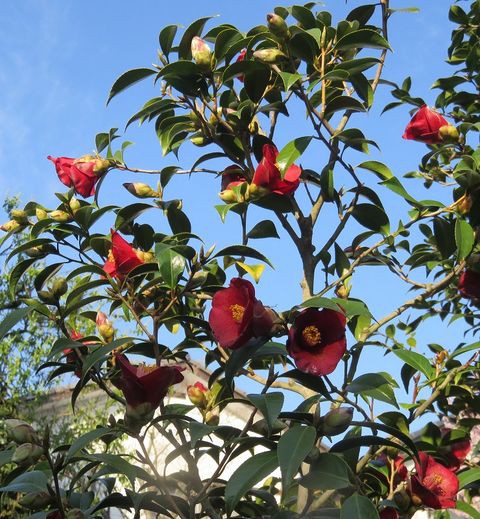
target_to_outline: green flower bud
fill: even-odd
[[[48,217],[48,214],[46,210],[38,206],[37,206],[35,210],[35,213],[38,220],[42,220]]]
[[[130,193],[138,198],[146,198],[159,197],[159,193],[145,183],[136,182],[134,183],[124,183],[123,185]]]
[[[439,136],[442,141],[449,142],[458,142],[459,138],[459,133],[456,127],[452,125],[448,124],[443,126],[439,128],[438,133]]]
[[[279,62],[287,56],[280,50],[276,48],[270,48],[268,49],[264,49],[258,50],[253,53],[253,57],[258,60],[268,64],[274,64]]]
[[[13,209],[10,214],[11,218],[21,224],[27,224],[28,222],[28,215],[24,210],[14,209]]]
[[[201,68],[206,71],[211,70],[211,50],[207,43],[199,37],[195,36],[192,40],[191,45],[191,49],[192,57],[196,64]]]
[[[69,206],[73,214],[75,214],[81,207],[81,202],[76,198],[74,197],[73,196],[69,202]]]
[[[0,229],[6,232],[14,232],[12,233],[20,232],[24,226],[17,221],[15,220],[11,220],[0,226]]]
[[[353,418],[353,408],[341,407],[329,411],[325,416],[320,418],[319,430],[323,435],[332,436],[341,434],[347,430]]]
[[[12,456],[12,462],[18,465],[29,466],[35,464],[39,460],[43,453],[43,448],[37,445],[30,443],[23,443],[17,447]]]
[[[61,223],[67,222],[71,220],[72,219],[70,214],[64,211],[60,210],[55,210],[51,212],[50,212],[48,216],[55,221]]]
[[[285,21],[282,17],[274,13],[270,13],[266,16],[268,29],[275,35],[280,38],[284,39],[288,37],[289,33],[287,25]]]
[[[47,507],[53,500],[49,493],[45,492],[32,492],[27,494],[20,498],[19,503],[22,506],[30,510],[40,510]]]
[[[15,419],[8,419],[4,422],[8,438],[18,444],[28,443],[39,444],[39,439],[37,434],[31,425],[21,420]]]
[[[47,304],[56,304],[58,301],[58,299],[51,291],[47,290],[41,290],[36,292],[38,296],[41,301]]]
[[[54,281],[52,288],[52,294],[56,297],[58,298],[65,294],[68,290],[68,284],[65,278],[59,278]]]
[[[211,142],[208,138],[204,137],[202,133],[199,132],[191,136],[190,141],[196,146],[201,147],[205,146]]]

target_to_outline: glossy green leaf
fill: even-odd
[[[471,225],[467,221],[457,218],[455,225],[455,240],[457,248],[457,254],[458,260],[462,260],[466,258],[471,252],[475,242],[475,238],[474,231]]]
[[[167,56],[171,50],[175,36],[177,32],[178,26],[176,25],[168,25],[162,29],[159,34],[159,41],[160,47],[163,53]]]
[[[259,410],[265,419],[269,429],[271,431],[274,423],[277,419],[282,409],[284,401],[284,397],[283,393],[277,392],[270,392],[272,393],[260,394],[251,394],[247,395],[248,400]]]
[[[250,458],[239,467],[235,471],[230,477],[225,488],[225,499],[227,511],[227,516],[230,517],[235,507],[239,501],[252,487],[272,473],[277,468],[278,464],[277,455],[275,451],[267,451],[254,455]]]
[[[374,231],[380,232],[383,234],[389,234],[390,230],[390,223],[388,217],[383,209],[375,205],[363,203],[355,206],[352,212],[352,216],[363,226]]]
[[[173,289],[176,285],[178,281],[178,278],[182,273],[185,267],[185,258],[166,245],[160,243],[155,246],[155,255],[157,259],[160,273],[163,279],[168,286]]]
[[[350,471],[348,466],[340,456],[332,453],[321,453],[318,460],[311,466],[311,470],[305,476],[300,479],[300,485],[313,490],[339,489],[346,488],[352,485],[350,478]]]
[[[76,454],[77,452],[86,447],[90,443],[99,439],[105,436],[110,435],[118,436],[119,433],[109,428],[101,427],[92,430],[82,435],[73,442],[67,452],[66,457],[66,461]]]
[[[145,68],[139,68],[130,70],[124,73],[116,80],[111,88],[107,101],[107,106],[112,98],[124,90],[128,88],[134,84],[148,77],[157,73],[157,71],[151,69]]]
[[[302,75],[297,73],[279,72],[279,74],[283,82],[285,91],[289,91],[292,86],[299,80],[303,77]]]
[[[191,43],[194,36],[200,36],[201,33],[205,25],[212,17],[210,16],[201,18],[195,21],[186,29],[178,47],[178,58],[181,60],[190,60],[192,56],[191,51]]]
[[[263,220],[255,225],[248,233],[247,236],[250,239],[273,238],[279,238],[279,236],[274,223],[270,220]]]
[[[422,373],[429,379],[433,377],[435,373],[434,369],[427,358],[420,354],[416,352],[408,350],[403,350],[397,349],[392,351],[396,356],[400,358],[401,360]]]
[[[480,519],[480,512],[473,506],[461,500],[457,500],[456,505],[456,509],[457,509],[467,514],[473,519]]]
[[[293,479],[297,473],[302,463],[313,447],[316,439],[316,432],[315,427],[295,425],[282,435],[278,443],[277,452],[279,464],[282,476],[282,486],[286,494]]]
[[[25,307],[27,308],[22,308],[16,309],[6,315],[0,324],[0,340],[2,340],[5,336],[14,326],[27,317],[27,316],[33,309],[29,307]]]
[[[282,176],[282,179],[285,174],[287,169],[302,155],[312,140],[312,136],[307,136],[303,137],[299,137],[291,141],[286,145],[282,149],[278,154],[276,162]]]
[[[0,492],[46,492],[48,482],[47,475],[43,471],[33,470],[19,475],[5,486],[0,488]]]
[[[346,111],[346,110],[358,112],[365,112],[366,109],[362,102],[353,97],[340,95],[334,98],[327,102],[325,109],[325,116],[330,117],[334,113],[340,111]]]
[[[252,258],[257,259],[266,263],[273,268],[273,266],[268,259],[264,255],[252,248],[247,246],[239,245],[234,245],[225,248],[215,254],[211,259],[224,256],[243,256]]]
[[[346,50],[354,48],[368,48],[391,49],[387,40],[376,31],[371,29],[359,29],[361,30],[350,32],[338,40],[334,47],[335,50]]]
[[[378,512],[370,499],[355,492],[353,495],[346,499],[342,506],[340,519],[379,519],[379,515]]]
[[[368,373],[358,377],[346,387],[347,391],[357,395],[361,395],[367,397],[371,397],[375,399],[380,400],[398,407],[394,393],[391,379],[380,373]]]
[[[457,474],[459,481],[460,489],[464,488],[471,484],[480,480],[480,468],[476,467],[475,468],[471,468],[458,473]]]
[[[380,162],[376,161],[367,161],[358,165],[357,167],[371,171],[377,175],[381,180],[388,180],[394,176],[390,169],[384,164]]]

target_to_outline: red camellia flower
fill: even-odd
[[[239,166],[235,165],[230,165],[222,172],[221,189],[223,191],[234,188],[233,187],[241,184],[246,181],[246,179],[242,170]]]
[[[380,519],[399,519],[399,515],[397,510],[391,507],[383,508],[379,515]]]
[[[63,350],[65,356],[67,364],[74,364],[76,367],[74,374],[80,379],[82,375],[81,363],[79,357],[75,351],[71,348],[67,348]],[[97,344],[93,341],[82,341],[84,336],[76,331],[77,330],[72,330],[70,334],[70,339],[74,341],[81,342],[85,345]],[[87,353],[86,352],[86,348],[80,348],[81,351],[84,350],[83,353]]]
[[[209,315],[209,324],[216,339],[221,346],[230,349],[236,349],[242,347],[253,337],[260,337],[269,335],[274,323],[272,311],[264,307],[262,303],[256,299],[254,286],[249,281],[239,278],[235,278],[230,281],[230,286],[215,293],[212,302],[212,309]]]
[[[237,59],[236,62],[240,62],[244,61],[246,56],[247,50],[245,47],[239,54]],[[242,82],[244,82],[244,74],[240,74],[242,75],[237,76],[238,80]]]
[[[394,485],[396,486],[400,483],[406,480],[408,476],[408,471],[404,463],[406,459],[400,455],[396,455],[393,460],[394,478]],[[390,473],[391,469],[391,459],[384,452],[376,459],[384,465],[388,465],[389,471]]]
[[[109,161],[88,155],[80,158],[56,157],[50,156],[46,157],[54,163],[58,176],[61,182],[68,187],[73,187],[76,193],[84,197],[92,196],[95,192],[95,184],[99,181],[101,177],[107,170],[110,164]]]
[[[447,460],[446,466],[452,470],[457,471],[463,463],[470,452],[472,448],[471,442],[469,438],[464,438],[455,440],[451,438],[452,432],[451,430],[447,430],[443,437],[444,446],[442,448],[442,454]]]
[[[449,126],[448,121],[434,110],[430,109],[427,105],[423,105],[415,114],[407,126],[403,135],[404,139],[414,140],[429,144],[437,144],[442,142],[442,138],[439,134],[440,127]]]
[[[328,309],[307,308],[299,314],[289,332],[287,343],[287,350],[294,359],[296,365],[299,370],[315,375],[326,375],[331,373],[335,368],[345,352],[346,348],[346,339],[345,335],[346,319],[344,313]]]
[[[468,269],[463,271],[459,278],[458,287],[459,292],[461,296],[469,299],[476,300],[480,299],[480,273],[473,270]]]
[[[123,392],[128,406],[135,408],[146,403],[150,404],[151,411],[156,409],[166,395],[170,386],[180,382],[184,379],[182,374],[183,368],[176,366],[149,366],[141,365],[135,366],[131,364],[125,355],[118,353],[115,357],[115,364],[120,367],[121,375],[117,378],[112,380],[112,383]]]
[[[276,163],[276,159],[279,153],[276,147],[269,144],[265,144],[262,149],[263,157],[256,169],[253,177],[252,184],[267,189],[268,191],[282,195],[287,195],[293,193],[297,188],[299,184],[299,180],[301,173],[301,168],[296,165],[291,165],[287,170],[282,180],[279,169]]]
[[[108,254],[108,258],[103,267],[103,270],[112,277],[120,279],[123,279],[131,270],[145,262],[142,257],[144,253],[135,249],[116,231],[111,230],[112,242],[112,247]]]
[[[419,501],[428,507],[435,509],[442,509],[455,507],[455,498],[459,488],[459,481],[454,472],[438,462],[431,456],[423,452],[419,452],[419,461],[415,461],[416,471],[416,475],[411,476],[410,485],[410,489],[413,501]]]

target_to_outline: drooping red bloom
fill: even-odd
[[[414,140],[428,144],[437,144],[443,141],[439,133],[441,127],[449,125],[448,121],[434,110],[430,109],[427,105],[423,105],[415,114],[407,126],[403,135],[403,139]]]
[[[253,337],[269,336],[274,323],[272,310],[265,308],[261,302],[256,299],[254,286],[249,281],[239,278],[233,278],[228,288],[221,289],[213,296],[212,307],[209,317],[209,324],[216,339],[221,346],[230,349],[236,349],[242,347]]]
[[[134,248],[116,231],[111,230],[112,247],[108,254],[108,258],[103,267],[103,270],[112,277],[122,279],[133,269],[138,266],[143,264],[142,253]]]
[[[341,312],[329,309],[307,308],[299,314],[289,332],[287,343],[287,350],[294,359],[296,365],[299,370],[315,375],[326,375],[332,372],[336,367],[346,350],[346,339],[345,334],[346,320],[345,315]]]
[[[88,156],[78,158],[60,157],[56,158],[51,156],[46,157],[54,163],[58,176],[61,182],[68,187],[73,187],[76,193],[84,197],[91,197],[95,192],[95,186],[107,169],[109,165],[108,161]]]
[[[240,62],[244,61],[246,56],[247,50],[245,47],[239,54],[237,58],[236,62]],[[244,74],[240,74],[242,75],[237,76],[238,80],[242,82],[244,82]]]
[[[447,430],[443,437],[442,441],[443,445],[442,450],[442,454],[447,460],[446,466],[452,470],[457,471],[463,463],[470,452],[472,448],[471,442],[469,438],[464,438],[455,440],[451,438],[452,430]]]
[[[459,278],[458,285],[458,289],[461,296],[469,299],[476,300],[480,299],[480,273],[473,270],[468,269],[463,271]]]
[[[120,367],[121,372],[119,377],[112,380],[112,383],[123,392],[128,405],[133,408],[149,402],[152,410],[156,409],[166,395],[170,386],[180,382],[184,379],[182,374],[183,368],[176,366],[150,366],[141,365],[135,366],[131,364],[125,355],[118,353],[115,357],[115,364]]]
[[[263,157],[256,169],[253,177],[252,184],[266,189],[271,192],[282,195],[287,195],[293,193],[297,188],[299,184],[299,180],[301,173],[301,168],[294,164],[288,168],[283,179],[277,166],[276,161],[279,152],[275,146],[269,144],[265,144],[262,149]]]
[[[411,476],[410,485],[410,490],[412,495],[412,499],[419,500],[426,506],[435,509],[442,509],[455,507],[455,498],[459,488],[459,481],[454,472],[438,462],[431,456],[423,452],[419,452],[419,461],[415,461],[416,475]]]
[[[379,515],[380,519],[399,519],[399,515],[397,510],[391,507],[383,508]]]

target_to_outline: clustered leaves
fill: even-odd
[[[314,3],[275,8],[262,24],[245,33],[226,23],[205,30],[209,17],[195,21],[177,38],[177,25],[160,30],[158,62],[154,67],[129,70],[114,82],[108,101],[138,81],[150,78],[157,92],[125,124],[153,122],[163,155],[180,156],[181,148],[209,147],[193,164],[146,171],[126,164],[127,140],[115,152],[116,128],[96,136],[96,154],[77,158],[52,158],[60,181],[71,190],[56,194],[60,205],[51,209],[31,201],[2,226],[8,237],[23,230],[29,238],[11,251],[8,259],[18,259],[10,274],[9,290],[29,312],[36,312],[55,324],[61,333],[44,365],[52,379],[68,375],[74,382],[72,408],[86,387],[98,386],[112,402],[112,416],[69,445],[51,445],[48,432],[14,420],[6,422],[9,434],[0,461],[12,468],[0,491],[13,496],[20,492],[23,509],[46,512],[40,517],[57,518],[100,517],[103,509],[149,510],[162,517],[383,518],[409,518],[419,509],[457,508],[476,517],[471,500],[478,495],[480,476],[469,433],[479,422],[478,344],[416,344],[415,331],[432,316],[444,321],[463,319],[470,333],[478,330],[476,311],[480,300],[479,223],[480,154],[473,144],[480,128],[478,105],[478,2],[473,2],[468,12],[455,3],[449,17],[456,24],[448,54],[455,73],[434,83],[440,92],[433,109],[412,94],[410,77],[400,86],[381,78],[390,47],[387,38],[389,21],[396,10],[384,0],[380,4],[360,5],[337,23]],[[385,106],[384,111],[409,103],[415,110],[403,136],[427,147],[418,170],[404,176],[445,192],[450,201],[417,200],[388,166],[374,159],[358,163],[358,154],[379,146],[351,124],[371,108],[379,84],[390,85],[396,101]],[[194,230],[181,199],[165,200],[169,183],[184,174],[204,176],[206,189],[218,190],[222,203],[215,207],[222,221],[239,217],[240,239],[223,249],[208,248]],[[251,244],[251,240],[280,237],[276,222],[297,251],[303,297],[292,294],[288,308],[280,309],[276,300],[261,303],[248,276],[258,283],[271,261]],[[374,317],[368,307],[373,294],[358,294],[355,275],[366,266],[388,270],[399,293],[414,292],[402,304]],[[130,195],[143,200],[124,206],[98,204],[103,180],[114,168]],[[47,264],[33,280],[37,298],[17,295],[18,282],[40,258]],[[409,209],[396,226],[390,219],[385,188]],[[136,444],[135,452],[116,455],[108,451],[111,440],[128,436]],[[181,385],[200,355],[210,378]],[[384,356],[401,362],[401,381],[379,368]],[[168,443],[167,455],[161,463],[150,455],[147,442]],[[235,404],[242,404],[243,426],[229,422],[229,412]],[[283,145],[282,126],[298,127],[303,133]],[[254,382],[259,392],[246,395],[239,391],[244,377]],[[170,391],[187,397],[192,405],[167,403]],[[373,351],[378,361],[370,369],[360,362],[365,351]],[[158,176],[157,187],[134,180],[141,173]],[[84,323],[95,323],[96,333],[85,337],[77,332]],[[428,412],[430,424],[419,432],[417,419]],[[11,329],[18,322],[10,314],[0,326]],[[116,485],[111,473],[126,476],[125,486]],[[298,398],[285,400],[286,392],[294,392]]]

